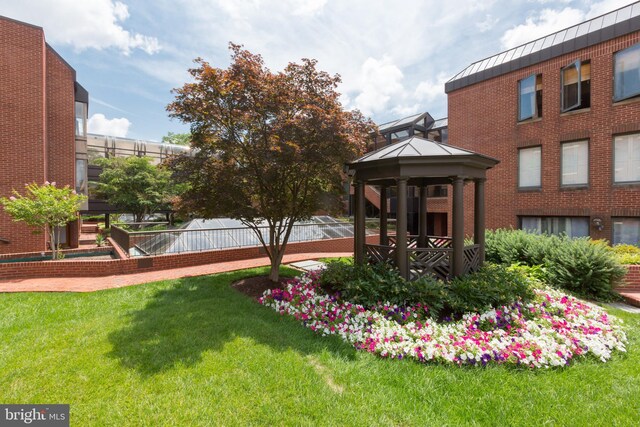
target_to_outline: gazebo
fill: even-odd
[[[355,229],[354,250],[355,262],[359,264],[385,262],[395,266],[404,278],[414,280],[426,275],[430,275],[446,280],[477,270],[484,263],[485,243],[485,214],[484,191],[487,170],[499,163],[496,159],[466,150],[420,137],[414,136],[405,140],[369,153],[346,165],[355,191]],[[427,189],[428,185],[452,185],[453,191],[452,237],[427,236]],[[365,185],[380,186],[380,244],[367,244],[365,225]],[[474,244],[465,246],[464,237],[464,184],[471,181],[475,184],[474,201]],[[407,236],[407,186],[419,187],[419,235]],[[397,215],[395,236],[388,235],[387,218],[387,201],[388,187],[397,187]]]

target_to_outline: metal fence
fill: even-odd
[[[196,252],[232,248],[261,246],[261,242],[254,230],[248,227],[228,228],[196,229],[181,229],[150,231],[128,231],[114,225],[111,229],[111,236],[113,240],[132,256],[140,256]],[[294,224],[289,239],[289,243],[353,237],[355,228],[352,223],[328,223],[322,224],[315,223],[311,224]],[[269,227],[265,226],[257,228],[265,242],[269,244]]]

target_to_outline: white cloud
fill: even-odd
[[[589,10],[586,14],[585,18],[590,19],[604,14],[627,5],[632,2],[629,0],[606,0],[598,2],[592,4]]]
[[[476,23],[476,28],[482,33],[489,31],[499,22],[499,18],[495,18],[490,14],[485,15],[485,19],[481,21]]]
[[[573,7],[566,7],[562,10],[544,9],[538,13],[528,17],[524,24],[517,25],[505,32],[501,39],[501,44],[504,49],[508,49],[537,39],[555,32],[609,12],[629,4],[628,0],[604,0],[592,3],[587,11],[580,10]],[[537,0],[538,3],[545,4],[550,1],[545,0]]]
[[[85,0],[81,1],[73,0],[36,0],[30,1],[0,0],[0,9],[3,15],[44,27],[47,40],[56,43],[70,45],[77,51],[81,51],[91,48],[100,50],[108,48],[116,48],[126,55],[130,54],[132,50],[138,49],[150,54],[157,53],[161,49],[157,38],[137,33],[133,33],[123,28],[122,24],[129,16],[128,7],[122,2],[110,0]]]
[[[420,82],[416,88],[414,93],[416,98],[422,101],[430,102],[434,100],[439,97],[445,97],[444,86],[449,77],[446,74],[440,73],[435,80],[427,80]]]
[[[386,56],[379,60],[370,57],[363,63],[361,69],[360,82],[361,86],[360,93],[355,99],[355,106],[365,114],[370,115],[384,110],[391,99],[402,95],[404,89],[402,84],[403,74],[401,70],[395,65],[390,57]]]
[[[88,132],[97,134],[121,137],[126,137],[126,136],[131,125],[131,123],[126,117],[119,118],[107,119],[102,113],[95,113],[87,121]]]
[[[453,75],[461,65],[461,54],[452,62],[443,52],[454,45],[461,36],[460,27],[486,18],[494,2],[422,0],[404,0],[401,8],[389,1],[369,0],[330,1],[286,0],[274,1],[262,0],[182,0],[181,9],[187,13],[190,25],[185,37],[191,38],[192,53],[190,57],[203,56],[214,66],[227,67],[228,56],[225,47],[227,41],[243,44],[248,50],[263,55],[266,64],[273,70],[281,70],[289,61],[298,61],[302,58],[317,58],[319,69],[341,75],[343,81],[338,90],[344,94],[341,99],[347,108],[358,108],[378,121],[385,120],[398,112],[424,108],[440,109],[437,115],[446,114],[445,95],[438,99],[439,104],[421,105],[414,92],[419,82],[430,77],[435,80],[438,73],[445,71],[446,76]],[[425,19],[438,9],[438,19]],[[172,76],[157,76],[168,81]],[[309,6],[300,10],[300,4]]]
[[[585,14],[580,10],[569,7],[567,7],[559,11],[548,9],[543,9],[540,13],[526,19],[525,23],[514,27],[506,31],[501,39],[501,44],[504,49],[508,49],[534,40],[578,23],[584,20]]]

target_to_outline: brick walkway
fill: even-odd
[[[16,280],[0,281],[0,292],[88,292],[123,287],[157,281],[212,274],[270,265],[269,258],[262,258],[211,264],[174,269],[124,275],[101,277],[46,278],[39,278]],[[307,260],[331,257],[351,257],[353,252],[341,252],[337,253],[309,253],[284,255],[283,264]]]

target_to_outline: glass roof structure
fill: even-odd
[[[138,242],[135,247],[131,249],[131,256],[157,255],[204,251],[229,248],[248,247],[260,246],[261,244],[255,232],[238,220],[227,218],[217,218],[213,219],[194,219],[184,224],[179,229],[157,232],[148,232],[149,237]],[[329,216],[314,216],[308,221],[295,223],[288,242],[295,242],[319,240],[338,238],[353,237],[353,224],[339,221]],[[268,226],[260,229],[264,240],[268,242]]]
[[[425,128],[429,127],[433,123],[433,119],[427,111],[422,113],[416,114],[411,116],[378,125],[378,129],[381,134],[384,134],[391,131],[415,125],[421,126]]]
[[[190,147],[180,145],[163,143],[152,141],[132,139],[112,136],[93,134],[87,134],[87,150],[90,161],[97,158],[104,157],[116,157],[145,156],[151,158],[154,164],[159,164],[170,155],[190,152]]]
[[[592,19],[522,45],[513,48],[473,63],[458,73],[445,84],[445,92],[449,92],[490,78],[590,46],[636,31],[640,30],[640,1],[629,5]]]

